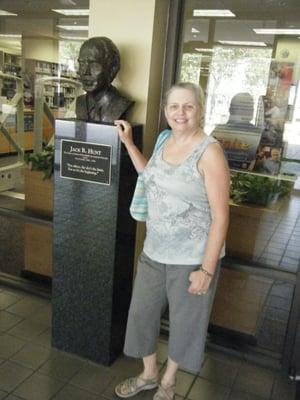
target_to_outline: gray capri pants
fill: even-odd
[[[168,356],[182,368],[196,373],[201,369],[210,314],[219,274],[220,266],[219,262],[209,290],[205,295],[195,295],[188,292],[190,273],[198,269],[200,265],[173,265],[163,264],[152,260],[143,252],[139,259],[127,324],[124,352],[127,356],[142,358],[156,352],[156,344],[160,331],[160,322],[161,316],[169,303],[169,335]]]

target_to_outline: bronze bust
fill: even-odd
[[[123,95],[111,84],[120,69],[120,57],[119,50],[111,40],[105,37],[94,37],[85,41],[81,46],[78,59],[79,67],[78,72],[86,94],[79,96],[76,100],[76,119],[92,122],[99,122],[112,123],[117,119],[124,118],[127,111],[134,103]]]

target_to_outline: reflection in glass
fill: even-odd
[[[78,47],[87,37],[87,31],[83,32],[60,30],[56,27],[58,18],[51,10],[52,2],[30,2],[18,1],[13,7],[19,7],[17,15],[3,20],[0,29],[0,71],[9,75],[0,78],[0,205],[2,214],[9,213],[9,217],[1,216],[0,231],[0,272],[26,277],[31,273],[37,273],[43,278],[47,274],[44,267],[48,262],[51,269],[51,253],[52,229],[40,215],[39,208],[29,207],[29,201],[40,200],[42,207],[52,203],[45,187],[48,186],[53,192],[53,184],[51,180],[42,180],[46,167],[51,167],[51,161],[43,151],[36,159],[42,171],[30,171],[24,163],[23,153],[32,153],[34,148],[36,153],[43,149],[43,144],[50,143],[54,132],[54,118],[65,116],[76,96],[76,88],[68,81],[57,81],[56,77],[70,78],[76,81],[75,62]],[[21,114],[11,105],[16,92],[16,80],[9,76],[20,77],[23,88],[23,97],[20,90],[21,101],[24,106]],[[84,22],[87,29],[88,20],[79,17],[75,20],[68,18],[68,23],[75,29]],[[42,219],[42,224],[23,222],[28,215],[33,213],[33,219]],[[88,9],[90,0],[80,0],[81,6]],[[44,81],[43,89],[37,88],[36,83],[41,77]],[[21,143],[18,156],[14,142]],[[35,147],[37,136],[39,140],[39,151]],[[19,169],[11,168],[19,161]],[[22,142],[17,140],[19,131]],[[47,235],[42,233],[47,227]],[[40,265],[40,270],[33,265]]]
[[[256,152],[261,139],[262,132],[262,128],[256,127],[251,121],[253,117],[254,109],[254,101],[252,96],[248,92],[234,94],[230,102],[229,111],[229,117],[226,123],[224,124],[217,125],[213,131],[212,134],[222,145],[226,154],[230,167],[244,169],[251,171],[255,165],[256,159]]]
[[[205,128],[209,134],[215,125],[226,123],[229,116],[230,103],[233,96],[240,92],[247,92],[253,97],[254,105],[254,113],[251,122],[256,126],[259,122],[261,117],[260,100],[261,96],[265,94],[268,81],[269,69],[271,61],[271,49],[238,47],[215,46],[210,66],[210,72],[208,81],[206,117]]]
[[[232,18],[195,18],[193,10],[204,7],[203,1],[187,0],[185,6],[178,80],[191,80],[204,88],[206,94],[205,133],[214,135],[222,143],[231,168],[230,224],[226,242],[227,252],[211,320],[211,331],[215,340],[219,341],[218,332],[230,334],[245,343],[255,346],[256,351],[268,351],[280,358],[284,350],[287,325],[300,259],[300,99],[300,65],[299,60],[300,42],[296,34],[299,27],[299,10],[292,6],[292,2],[285,2],[284,14],[280,2],[254,2],[242,2],[226,1],[222,4],[236,15]],[[289,36],[284,33],[279,37],[274,29],[270,34],[256,33],[258,28],[289,28]],[[219,8],[219,2],[211,0],[209,8]],[[260,20],[251,18],[259,14]]]

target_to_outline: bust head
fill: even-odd
[[[105,37],[93,37],[93,38],[86,40],[82,45],[80,49],[78,61],[79,65],[79,69],[78,71],[83,87],[86,92],[95,94],[107,88],[115,78],[120,68],[120,57],[119,50],[111,40]]]
[[[93,37],[84,42],[81,46],[78,59],[79,65],[79,70],[78,72],[86,94],[78,96],[76,100],[76,117],[80,120],[92,122],[104,122],[113,123],[114,120],[124,117],[129,108],[135,103],[129,99],[111,84],[120,69],[120,55],[117,47],[111,40],[105,37]]]
[[[229,110],[231,116],[235,117],[239,117],[242,121],[247,122],[248,122],[253,118],[254,106],[254,102],[253,98],[250,94],[246,92],[242,92],[237,94],[232,97]]]

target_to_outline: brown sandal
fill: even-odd
[[[175,398],[175,385],[174,385],[167,387],[166,388],[161,385],[159,385],[159,387],[153,398],[153,400],[174,400]]]
[[[134,396],[138,393],[145,390],[150,390],[155,388],[158,387],[158,380],[157,378],[147,379],[142,378],[139,376],[135,376],[137,377],[132,377],[127,379],[120,383],[116,386],[115,391],[116,395],[122,398],[128,398]],[[141,384],[139,383],[142,382]]]

